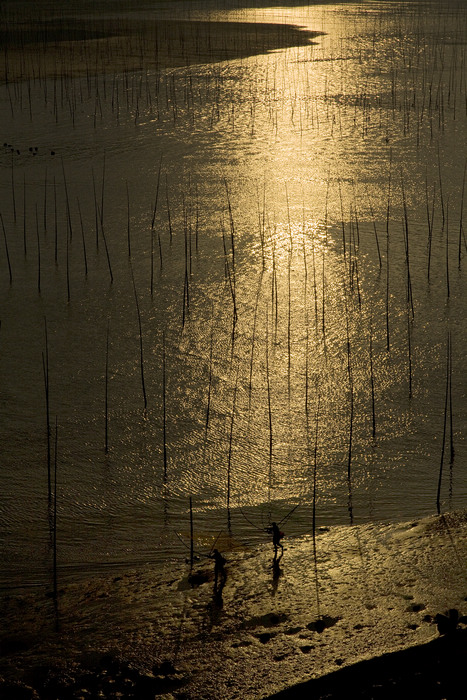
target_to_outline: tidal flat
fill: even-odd
[[[317,697],[393,697],[396,692],[404,697],[419,693],[432,698],[458,697],[466,651],[465,621],[449,630],[438,627],[437,616],[456,609],[461,619],[466,608],[465,558],[467,554],[467,533],[465,512],[394,525],[337,526],[318,530],[314,544],[312,536],[285,540],[283,556],[274,561],[271,546],[245,550],[231,541],[226,566],[227,579],[220,593],[214,589],[212,561],[198,557],[192,568],[185,562],[164,571],[150,566],[109,573],[78,581],[69,575],[61,582],[57,599],[36,590],[12,591],[2,598],[2,618],[7,627],[2,636],[0,670],[6,689],[13,688],[12,678],[37,692],[39,697],[127,697],[222,698]]]

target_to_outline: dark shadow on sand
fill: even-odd
[[[266,700],[321,700],[353,699],[358,700],[395,700],[423,698],[423,700],[458,700],[465,697],[466,687],[464,674],[467,660],[467,630],[458,630],[452,634],[440,637],[426,644],[387,654],[349,666],[340,669],[327,675],[301,683],[270,696]]]

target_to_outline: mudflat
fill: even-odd
[[[0,638],[0,695],[12,688],[36,698],[106,696],[117,690],[125,697],[149,697],[165,693],[180,700],[222,697],[226,700],[301,697],[328,698],[461,697],[452,693],[461,681],[467,655],[465,556],[467,551],[467,514],[459,512],[396,525],[377,524],[320,528],[315,537],[285,538],[283,555],[274,559],[272,543],[248,550],[225,538],[221,543],[226,562],[226,580],[215,585],[213,560],[201,558],[191,570],[187,561],[165,570],[152,566],[69,580],[60,572],[55,599],[50,586],[6,592],[0,597],[0,611],[4,625]]]

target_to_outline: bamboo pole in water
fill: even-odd
[[[260,239],[261,247],[262,264],[262,268],[264,271],[266,267],[265,256],[265,243],[264,230],[265,208],[265,187],[263,187],[263,209],[262,214],[260,208],[258,187],[257,185],[257,203],[258,219],[258,223]]]
[[[159,165],[157,178],[155,199],[151,224],[150,238],[151,236],[150,255],[151,270],[150,279],[150,293],[153,297],[154,285],[154,236],[155,232],[154,230],[159,196],[160,182],[162,162],[162,156],[161,154]]]
[[[357,241],[355,238],[355,232],[352,233],[352,238],[354,246],[355,256],[354,254],[353,273],[351,274],[355,274],[355,281],[357,293],[357,297],[359,306],[359,310],[361,311],[362,302],[360,289],[359,268],[359,259],[358,254],[359,242],[358,219],[356,217],[356,223]],[[355,210],[355,217],[359,216]]]
[[[106,344],[105,367],[105,442],[104,447],[106,455],[109,449],[108,432],[108,378],[109,356],[109,341],[110,323],[110,319],[107,325]]]
[[[303,255],[304,277],[304,294],[303,298],[304,308],[307,308],[308,288],[307,290],[308,278],[307,253],[306,248],[306,230],[305,215],[305,211],[304,200],[302,206],[302,249]]]
[[[170,243],[172,243],[173,237],[172,225],[171,220],[171,215],[169,198],[168,187],[168,181],[167,174],[166,172],[165,183],[166,203],[167,211],[168,227],[169,231]]]
[[[155,224],[155,220],[157,212],[158,200],[159,196],[160,182],[162,163],[162,153],[159,162],[158,173],[157,178],[156,189],[155,200],[153,210],[153,214],[151,224],[151,230],[154,230]]]
[[[288,292],[287,326],[287,374],[288,396],[288,400],[290,405],[291,385],[291,343],[292,345],[291,336],[292,314],[291,291],[291,275],[292,253],[292,245],[289,252],[289,253],[287,278]]]
[[[391,176],[392,156],[392,152],[391,150],[390,155],[388,183],[388,192],[386,216],[386,340],[387,350],[389,353],[390,347],[390,339],[389,316],[389,291],[390,269],[390,242],[389,231],[390,209],[391,187]]]
[[[151,227],[150,234],[150,294],[152,298],[154,289],[154,232]]]
[[[141,317],[137,293],[133,271],[133,269],[130,265],[131,271],[132,283],[133,287],[138,324],[139,334],[140,362],[141,383],[144,407],[144,417],[147,417],[147,398],[145,384],[144,367],[143,344]]]
[[[268,308],[266,308],[266,326],[265,349],[265,359],[266,379],[267,395],[268,415],[269,437],[268,483],[268,499],[270,502],[272,483],[272,469],[273,447],[273,428],[272,419],[271,394],[269,364],[269,334],[268,327],[269,323],[268,316]]]
[[[313,462],[313,494],[312,517],[312,529],[313,551],[316,597],[318,618],[321,618],[320,611],[319,580],[318,573],[317,541],[316,540],[316,511],[317,489],[317,472],[318,440],[320,406],[320,395],[318,392],[315,429],[314,451]]]
[[[272,265],[271,288],[271,302],[272,314],[274,318],[274,341],[277,342],[278,320],[278,295],[277,272],[276,267],[275,242],[275,238],[273,238],[272,243]]]
[[[348,447],[347,470],[348,492],[348,507],[351,525],[353,522],[352,491],[352,457],[353,439],[354,417],[354,389],[352,367],[351,349],[349,325],[349,313],[344,278],[343,283],[344,302],[345,304],[346,330],[347,360],[347,372],[348,376],[350,408],[349,411],[349,438]]]
[[[110,282],[113,283],[113,275],[111,262],[109,249],[107,243],[106,235],[105,234],[103,222],[101,216],[101,232],[104,243],[104,245],[106,256],[107,263],[109,271],[110,278]]]
[[[440,193],[440,198],[442,218],[442,230],[444,230],[445,220],[445,211],[443,191],[443,187],[441,169],[441,165],[439,145],[438,146],[438,173]]]
[[[66,203],[66,208],[68,228],[68,232],[70,240],[72,240],[73,231],[71,217],[71,212],[69,198],[67,181],[65,169],[64,165],[63,156],[61,160],[63,177]]]
[[[454,445],[453,422],[452,399],[452,338],[450,332],[449,337],[449,405],[450,427],[450,464],[452,469],[455,454]]]
[[[409,394],[409,398],[412,399],[412,360],[411,337],[411,320],[409,312],[409,308],[407,305],[407,331],[408,353],[408,376]]]
[[[402,171],[401,172],[401,185],[404,219],[404,234],[405,252],[406,262],[407,284],[407,306],[411,308],[412,320],[414,317],[414,311],[412,289],[410,269],[409,242],[409,232],[408,219],[407,206],[404,183]]]
[[[325,263],[326,249],[327,248],[323,247],[323,258],[321,272],[321,284],[322,288],[321,303],[321,319],[323,335],[323,342],[325,353],[327,349],[326,344],[326,286]]]
[[[85,273],[86,278],[88,274],[87,253],[86,248],[86,244],[84,232],[84,227],[81,209],[79,198],[77,198],[77,204],[80,223],[81,236],[83,249],[83,254]]]
[[[58,437],[58,420],[56,416],[55,425],[55,433],[54,456],[54,487],[53,510],[53,596],[56,605],[58,596],[57,573],[57,459]]]
[[[131,260],[131,242],[130,219],[130,202],[129,189],[128,180],[126,180],[126,187],[127,209],[127,244],[128,256]]]
[[[43,222],[44,232],[48,231],[47,230],[47,203],[48,181],[48,171],[46,166],[45,170],[44,183],[44,193],[43,216]]]
[[[443,433],[441,450],[439,474],[438,479],[437,494],[436,503],[438,516],[441,512],[441,506],[440,501],[443,470],[444,459],[446,439],[447,419],[449,403],[450,366],[450,358],[451,352],[450,348],[451,342],[451,336],[450,331],[448,331],[447,340],[446,363],[446,380],[445,401],[444,412]]]
[[[446,203],[446,241],[445,250],[446,272],[446,288],[447,298],[449,301],[450,295],[450,280],[449,257],[449,197]]]
[[[97,200],[96,180],[95,177],[94,168],[92,168],[92,177],[93,187],[94,205],[95,221],[96,241],[95,239],[96,245],[96,250],[100,249],[99,248],[99,208]]]
[[[235,324],[237,320],[236,289],[236,266],[235,259],[236,261],[235,250],[235,229],[227,181],[224,178],[228,207],[230,230],[231,254],[231,274],[229,271],[229,281],[233,304],[233,315],[234,331],[235,329]]]
[[[166,350],[165,331],[163,331],[162,339],[163,343],[162,364],[162,388],[163,410],[163,459],[164,481],[167,477],[167,422],[166,399]]]
[[[427,218],[428,238],[428,248],[427,271],[427,275],[428,283],[430,280],[431,261],[432,239],[433,217],[434,216],[430,216],[430,210],[428,194],[428,184],[427,175],[426,173],[425,182],[425,189],[426,211]]]
[[[465,240],[465,236],[463,228],[463,217],[464,201],[465,189],[467,166],[467,157],[464,166],[461,199],[460,205],[459,222],[458,250],[458,268],[460,271],[461,265],[461,260],[462,240],[464,237],[465,246],[467,251],[467,243]]]
[[[187,231],[188,249],[189,269],[189,273],[190,279],[192,276],[193,269],[192,264],[193,260],[192,249],[192,213],[193,201],[192,196],[191,175],[189,175],[188,190],[187,218]]]
[[[46,410],[46,423],[47,445],[47,470],[48,492],[48,497],[49,505],[51,502],[51,447],[50,440],[51,436],[50,421],[50,404],[49,381],[49,362],[48,339],[47,321],[44,317],[45,347],[45,354],[42,352],[42,358],[45,394]]]
[[[196,254],[198,254],[199,246],[199,204],[198,185],[196,185],[195,190],[195,196],[196,194],[195,201],[195,248]]]
[[[328,204],[329,200],[330,180],[330,167],[329,165],[328,170],[326,187],[325,208],[324,221],[325,239],[325,243],[327,247],[328,241]]]
[[[101,197],[100,216],[101,228],[103,231],[104,211],[104,201],[105,185],[106,163],[106,154],[104,150],[103,159],[102,177],[101,188]]]
[[[376,423],[375,400],[374,373],[373,358],[373,349],[372,326],[372,319],[370,316],[369,343],[369,350],[370,372],[371,399],[372,411],[372,436],[374,440],[376,436]]]
[[[9,272],[9,276],[10,286],[12,283],[12,279],[13,281],[12,274],[11,262],[10,260],[8,244],[4,222],[2,215],[0,211],[0,218],[2,226],[3,235],[6,255],[7,263]]]
[[[227,468],[227,507],[228,519],[230,523],[230,505],[231,483],[232,450],[233,444],[233,435],[235,416],[237,395],[238,385],[238,377],[239,369],[237,365],[236,376],[231,417],[229,439],[228,463]]]
[[[194,536],[193,515],[192,498],[190,495],[189,500],[190,526],[190,568],[193,569],[194,559]]]
[[[313,295],[314,299],[315,321],[315,328],[317,335],[318,333],[319,322],[318,303],[317,277],[316,267],[315,244],[315,239],[313,235],[313,239],[311,244],[312,260],[313,282]]]
[[[26,183],[25,174],[23,174],[23,247],[24,255],[27,256],[27,243],[26,228],[27,230],[26,221],[27,202],[26,195]]]
[[[187,212],[184,195],[182,195],[184,230],[184,258],[185,262],[184,281],[183,304],[182,329],[184,328],[186,317],[189,313],[190,299],[189,280],[188,267],[188,229]]]
[[[345,262],[347,258],[346,251],[346,244],[345,227],[344,216],[343,197],[342,192],[341,181],[339,177],[338,182],[339,196],[340,200],[341,216],[342,238],[344,262]]]
[[[260,296],[264,271],[262,267],[260,274],[260,278],[256,295],[252,332],[251,347],[249,369],[249,377],[248,400],[248,432],[250,428],[251,410],[252,395],[253,377],[254,354],[256,339],[256,333],[258,310]]]
[[[38,290],[39,296],[41,293],[41,255],[40,240],[39,231],[38,208],[36,202],[35,209],[36,236],[37,244],[37,278]]]
[[[70,282],[70,277],[69,254],[69,237],[70,236],[66,235],[66,272],[67,294],[67,299],[68,303],[69,303],[71,299]]]
[[[58,218],[57,197],[56,178],[54,174],[53,182],[54,202],[54,261],[56,265],[58,261]]]
[[[223,217],[222,216],[220,223],[222,234],[223,251],[224,257],[224,278],[228,281],[229,273],[229,267],[227,250],[225,230]]]
[[[158,247],[159,251],[160,267],[160,272],[162,272],[163,266],[163,260],[162,245],[161,240],[160,233],[158,230]]]
[[[373,226],[374,235],[377,249],[379,265],[380,271],[382,268],[382,261],[379,241],[376,224],[375,214],[374,213],[372,205],[370,200],[369,204],[371,216],[372,216]]]
[[[11,187],[12,195],[13,213],[14,221],[15,223],[17,218],[16,205],[15,187],[14,166],[14,153],[12,149],[11,156]]]
[[[205,428],[204,443],[206,444],[208,430],[210,417],[211,394],[212,388],[212,375],[213,353],[213,323],[214,321],[212,312],[210,340],[209,368],[208,389],[207,402],[206,413]]]

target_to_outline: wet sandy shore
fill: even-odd
[[[406,524],[341,527],[321,530],[316,537],[316,553],[311,536],[285,542],[284,556],[274,564],[270,544],[251,551],[223,542],[223,551],[228,560],[226,584],[221,591],[214,592],[212,560],[200,559],[192,574],[184,561],[166,571],[149,567],[70,582],[60,581],[56,607],[50,590],[4,592],[1,605],[3,627],[0,636],[0,691],[9,692],[17,682],[30,697],[109,697],[154,697],[155,693],[175,698],[257,699],[270,697],[359,698],[400,697],[453,698],[453,684],[461,678],[467,657],[467,645],[463,620],[442,623],[438,615],[454,608],[461,616],[467,609],[467,521],[464,512]]]

